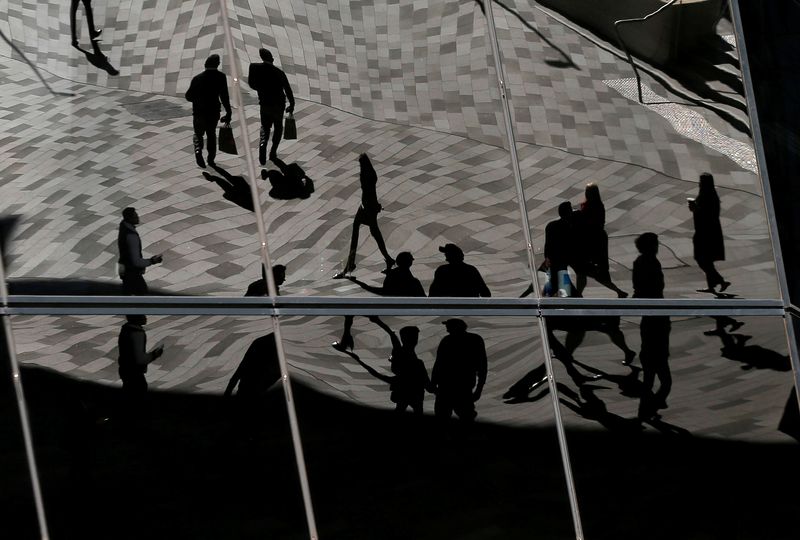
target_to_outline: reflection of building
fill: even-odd
[[[392,252],[413,251],[415,273],[427,287],[441,258],[435,246],[458,242],[485,277],[498,302],[519,295],[531,281],[505,136],[485,19],[475,3],[438,0],[412,5],[366,2],[270,2],[238,2],[231,23],[244,67],[262,44],[271,48],[297,91],[300,140],[281,147],[318,181],[309,201],[271,201],[257,183],[269,227],[271,256],[290,268],[286,291],[290,295],[341,297],[359,289],[327,279],[342,261],[356,200],[343,187],[355,180],[355,158],[362,149],[373,157],[381,178],[382,228]],[[23,11],[8,11],[10,37],[58,90],[69,87],[77,96],[52,98],[42,93],[35,75],[3,49],[1,93],[15,108],[7,114],[1,143],[3,211],[25,214],[13,250],[12,278],[77,278],[107,282],[113,275],[106,256],[118,210],[134,201],[147,218],[142,240],[176,263],[147,275],[162,291],[239,297],[260,269],[258,230],[253,215],[229,203],[194,171],[180,95],[207,54],[222,51],[222,33],[210,2],[154,2],[157,8],[129,14],[117,0],[106,2],[107,29],[101,46],[123,75],[114,78],[61,51],[57,17],[35,28],[24,14],[44,3],[22,0]],[[723,201],[731,291],[747,299],[778,299],[779,288],[759,180],[755,172],[733,26],[724,19],[709,40],[713,46],[662,68],[638,59],[646,100],[640,105],[631,68],[612,38],[597,37],[575,18],[570,21],[525,1],[505,1],[494,9],[514,118],[528,213],[537,248],[560,200],[578,202],[586,181],[598,182],[606,205],[612,275],[628,290],[635,235],[648,229],[660,233],[668,298],[711,300],[693,292],[704,282],[691,257],[691,219],[684,199],[695,194],[698,173],[714,172]],[[685,429],[713,450],[751,449],[770,464],[782,463],[789,438],[776,429],[792,382],[782,363],[787,341],[778,319],[735,316],[747,325],[724,328],[736,351],[716,334],[713,322],[688,315],[674,317],[671,360],[676,383],[661,426],[645,426],[644,439],[632,439],[637,450],[658,448],[662,430]],[[588,537],[626,533],[598,521],[597,514],[623,512],[606,506],[592,470],[610,483],[614,465],[630,481],[630,449],[609,436],[636,437],[625,430],[637,407],[634,378],[604,334],[589,332],[575,359],[603,371],[609,377],[578,386],[558,361],[554,364],[581,512]],[[154,317],[153,342],[171,338],[162,361],[152,366],[153,388],[180,390],[188,395],[221,392],[252,336],[266,330],[258,318]],[[555,423],[547,394],[538,389],[527,397],[538,400],[509,405],[500,396],[545,357],[530,328],[536,307],[516,317],[468,318],[488,343],[491,371],[478,413],[498,433],[551,433]],[[388,390],[327,343],[338,333],[340,319],[280,318],[292,378],[328,396],[378,408],[389,408]],[[19,359],[103,384],[115,382],[106,329],[116,317],[86,315],[80,318],[14,318]],[[760,101],[771,182],[779,175],[771,163],[793,163],[770,153],[777,133],[791,133],[791,108],[768,111],[761,106],[782,101]],[[526,500],[533,518],[471,508],[508,538],[512,529],[540,530],[541,505]],[[359,317],[356,353],[379,369],[387,368],[382,332]],[[493,492],[481,473],[512,477],[531,466],[522,455],[510,452],[507,459],[475,470],[479,488]],[[429,366],[442,332],[434,309],[422,323],[420,354]],[[372,485],[370,501],[359,500],[377,524],[382,513],[395,522],[409,522],[382,504],[383,486]],[[562,481],[525,476],[555,487],[540,496],[556,499],[561,530],[571,527]],[[358,278],[379,284],[383,259],[369,244]],[[312,466],[309,483],[321,516],[335,503]],[[621,328],[637,351],[637,315],[626,315]],[[677,510],[671,520],[686,525],[704,521],[700,511]],[[754,76],[798,72],[751,62]],[[303,432],[312,463],[316,444],[343,448]],[[782,314],[780,301],[742,306]],[[607,292],[591,280],[586,296],[600,300]],[[230,157],[219,163],[234,175],[245,169]],[[560,457],[554,452],[540,462],[557,471]],[[608,449],[603,461],[592,457],[590,447]],[[426,479],[409,476],[413,485],[432,490]],[[331,464],[358,471],[357,459]],[[255,122],[256,107],[248,101],[244,111]],[[64,3],[50,2],[55,13],[66,14]],[[769,520],[769,509],[758,507],[753,514]],[[635,498],[646,499],[650,486],[641,486]],[[642,478],[658,468],[644,463]],[[322,520],[321,537],[332,524]],[[393,326],[407,320],[388,317]]]

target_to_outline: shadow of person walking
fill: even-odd
[[[215,176],[205,171],[201,174],[210,182],[215,182],[223,191],[223,198],[249,211],[254,212],[254,205],[250,186],[246,179],[242,176],[233,176],[215,163],[210,166],[223,177]]]

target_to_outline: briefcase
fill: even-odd
[[[218,142],[218,147],[220,152],[223,152],[228,154],[237,155],[237,150],[232,128],[228,122],[227,124],[222,124],[219,129]]]
[[[297,140],[297,134],[296,123],[293,114],[289,114],[285,120],[284,125],[284,129],[283,138],[286,140]]]

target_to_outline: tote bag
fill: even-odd
[[[221,125],[219,129],[218,144],[219,151],[229,154],[237,155],[237,150],[235,141],[230,123],[226,123]]]

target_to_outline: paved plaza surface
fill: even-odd
[[[378,173],[379,223],[390,252],[412,251],[414,272],[427,289],[443,257],[436,247],[456,242],[483,275],[494,296],[519,297],[530,281],[523,233],[484,18],[477,2],[330,1],[324,9],[311,0],[288,2],[234,0],[231,21],[243,73],[262,45],[270,48],[294,87],[299,140],[282,142],[279,154],[286,163],[298,163],[314,181],[316,190],[308,200],[271,200],[266,183],[256,180],[273,262],[288,265],[285,295],[368,295],[355,284],[330,278],[343,267],[359,197],[357,156],[368,152]],[[238,296],[260,275],[256,214],[223,197],[223,189],[203,177],[192,156],[190,106],[182,96],[210,53],[222,53],[222,70],[231,74],[216,2],[151,0],[136,6],[125,0],[96,1],[95,18],[104,31],[100,47],[116,75],[98,67],[99,60],[69,46],[69,6],[62,1],[7,1],[0,27],[56,92],[73,95],[51,95],[16,51],[0,42],[0,119],[0,212],[23,216],[12,250],[11,278],[86,279],[115,283],[117,226],[122,208],[135,205],[142,218],[140,230],[146,255],[164,253],[164,263],[145,274],[150,286],[173,293]],[[704,280],[692,257],[692,219],[685,198],[696,195],[699,172],[713,172],[721,196],[727,260],[718,266],[739,298],[776,298],[777,288],[764,206],[743,110],[729,103],[696,105],[701,99],[675,75],[645,76],[646,104],[636,102],[631,68],[609,44],[522,0],[495,9],[512,106],[527,209],[537,254],[540,258],[545,228],[562,199],[580,203],[586,182],[598,182],[606,206],[612,278],[629,292],[635,236],[649,230],[661,237],[667,298],[700,298]],[[782,321],[749,319],[737,334],[750,336],[748,362],[723,357],[710,320],[675,319],[670,358],[676,382],[663,421],[697,434],[762,441],[789,440],[775,430],[791,387]],[[153,388],[221,393],[253,338],[269,330],[268,320],[153,316],[147,328],[150,343],[166,342],[166,353],[147,373]],[[117,384],[115,347],[121,320],[114,317],[18,317],[13,322],[20,360],[100,382]],[[480,420],[518,425],[552,424],[550,397],[512,405],[501,399],[508,387],[541,362],[537,328],[528,321],[500,318],[467,322],[486,339],[490,362],[489,382],[478,408]],[[317,389],[371,406],[389,407],[389,388],[329,345],[341,332],[341,319],[320,317],[283,319],[288,359],[295,376]],[[634,418],[639,400],[624,393],[622,355],[603,335],[590,334],[575,357],[609,375],[592,384],[612,415]],[[355,319],[356,353],[378,369],[388,370],[389,338],[364,318]],[[383,259],[364,228],[355,276],[379,286]],[[419,351],[429,370],[443,330],[440,320],[422,319]],[[569,424],[591,428],[603,423],[584,400],[567,398],[563,411]],[[256,144],[258,128],[255,94],[242,86],[250,140]],[[248,174],[241,157],[220,155],[217,163],[234,177]],[[630,347],[638,351],[638,318],[621,323]],[[730,70],[736,71],[736,48],[720,37]],[[585,296],[602,297],[611,293],[591,280]],[[576,388],[557,362],[559,381]],[[395,330],[410,321],[389,318]]]

